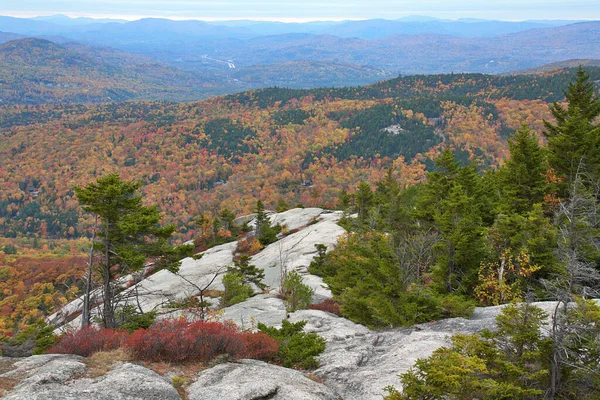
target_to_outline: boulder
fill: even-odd
[[[302,372],[277,366],[254,360],[242,360],[236,363],[229,363],[221,364],[200,373],[196,381],[188,388],[188,400],[260,400],[264,399],[277,400],[337,400],[341,398],[335,391],[319,382],[309,378]]]
[[[4,399],[13,400],[117,400],[179,400],[180,396],[168,380],[148,369],[138,365],[127,363],[116,366],[104,376],[93,379],[80,377],[85,371],[86,367],[81,357],[70,355],[45,355],[29,357],[15,364],[16,369],[0,377],[14,377],[26,375]]]
[[[273,294],[266,294],[264,295],[257,295],[241,303],[225,308],[221,317],[222,321],[231,321],[244,329],[255,328],[258,323],[261,322],[268,326],[273,326],[280,325],[282,320],[286,318],[287,314],[284,302]]]

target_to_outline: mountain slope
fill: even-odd
[[[81,186],[101,175],[118,171],[124,179],[143,180],[146,195],[164,211],[166,222],[177,224],[179,238],[190,238],[199,214],[214,214],[224,207],[238,213],[252,211],[259,193],[267,207],[274,207],[281,198],[290,204],[318,206],[335,204],[341,189],[351,190],[362,180],[379,181],[390,167],[404,184],[418,182],[443,148],[449,146],[457,149],[460,160],[475,159],[482,168],[500,164],[507,151],[506,137],[525,122],[541,133],[544,119],[551,119],[547,102],[562,100],[562,91],[572,79],[574,71],[546,76],[499,76],[468,74],[400,77],[366,87],[332,88],[297,90],[274,88],[241,93],[189,104],[137,103],[0,108],[0,236],[35,235],[43,226],[48,237],[78,237],[88,222],[83,220],[72,191],[74,185]],[[600,69],[591,69],[592,79],[600,80]]]
[[[97,49],[72,44],[61,46],[47,40],[35,38],[26,38],[0,44],[0,68],[3,72],[1,79],[0,98],[3,104],[32,104],[64,102],[91,103],[113,101],[162,99],[169,100],[190,100],[205,97],[209,94],[203,87],[207,83],[193,75],[164,66],[150,59],[126,54],[110,49]]]
[[[580,66],[587,67],[600,67],[600,59],[572,59],[569,60],[558,62],[548,64],[537,67],[511,72],[510,71],[509,75],[538,74],[555,72],[559,72],[565,69],[572,68],[576,68]]]

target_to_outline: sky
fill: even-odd
[[[454,19],[463,18],[475,18],[505,20],[530,20],[553,19],[600,20],[600,0],[591,1],[586,0],[442,0],[0,0],[0,15],[23,17],[58,14],[63,14],[73,17],[118,18],[131,20],[146,17],[161,17],[175,19],[192,19],[215,20],[240,19],[292,21],[366,19],[377,18],[394,19],[415,15],[425,15],[440,18]]]

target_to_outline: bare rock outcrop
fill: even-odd
[[[263,399],[280,400],[337,400],[341,398],[335,391],[297,371],[254,360],[241,360],[240,362],[221,364],[200,373],[195,383],[191,385],[188,391],[188,399],[193,400],[259,400]]]
[[[82,377],[86,369],[82,357],[70,355],[43,355],[29,357],[15,363],[13,370],[1,375],[0,377],[22,377],[23,379],[3,398],[7,400],[62,400],[66,399],[79,400],[179,400],[180,396],[168,380],[148,369],[135,364],[125,363],[115,367],[105,375],[96,379]]]

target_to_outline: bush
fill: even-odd
[[[286,302],[288,311],[293,312],[300,309],[305,309],[310,305],[314,291],[313,289],[302,283],[302,278],[298,272],[293,269],[291,272],[287,273],[282,283],[281,294]]]
[[[325,340],[321,337],[314,333],[307,333],[302,331],[307,321],[302,321],[295,323],[291,323],[287,320],[282,320],[282,328],[278,329],[273,327],[269,327],[259,322],[258,329],[280,342],[280,346],[277,355],[278,359],[284,367],[291,368],[310,369],[314,369],[319,366],[319,362],[315,357],[322,353],[325,349]]]
[[[312,304],[308,306],[308,309],[325,311],[338,316],[341,316],[341,310],[339,304],[337,304],[334,300],[330,299],[327,299],[322,302],[317,304]]]
[[[126,342],[126,347],[135,359],[149,361],[174,362],[186,362],[193,361],[206,362],[220,355],[228,355],[234,358],[255,358],[265,360],[273,359],[278,349],[277,342],[263,334],[244,333],[239,331],[235,325],[216,322],[189,322],[184,319],[161,321],[148,329],[135,331]]]
[[[261,332],[247,332],[243,334],[243,338],[245,346],[243,357],[265,361],[274,361],[277,359],[277,355],[279,348],[279,342],[265,333]]]
[[[27,346],[26,342],[32,340],[35,344],[32,350],[32,354],[35,355],[43,354],[47,349],[56,344],[58,337],[53,333],[54,327],[46,324],[44,320],[40,320],[36,324],[32,325],[21,331],[13,337],[4,340],[8,346],[19,346],[23,345]]]
[[[100,351],[108,351],[117,349],[125,343],[129,334],[125,331],[98,328],[91,326],[76,331],[67,333],[59,337],[58,343],[54,346],[48,349],[45,353],[62,354],[74,354],[86,357]]]
[[[459,317],[469,318],[477,304],[475,300],[458,294],[447,294],[439,297],[439,300],[442,314],[444,318],[448,318]]]
[[[117,309],[115,315],[115,319],[119,327],[131,333],[139,329],[145,329],[149,327],[154,323],[157,313],[156,311],[152,311],[144,313],[139,312],[131,305],[126,305],[125,307]]]
[[[11,244],[6,244],[2,249],[4,253],[8,255],[12,255],[17,254],[17,250],[15,246]]]
[[[228,273],[223,276],[222,282],[224,287],[224,291],[221,300],[221,304],[224,308],[244,301],[253,295],[254,291],[250,285],[244,283],[244,277],[239,273]]]
[[[548,356],[546,352],[551,341],[543,336],[541,328],[547,316],[542,310],[533,306],[511,304],[506,306],[497,318],[498,330],[494,332],[486,331],[472,335],[459,334],[452,336],[452,346],[437,348],[430,357],[417,360],[414,367],[400,375],[403,388],[402,393],[392,386],[384,388],[389,393],[385,400],[435,399],[542,399],[549,385]],[[567,398],[586,398],[579,394]]]

